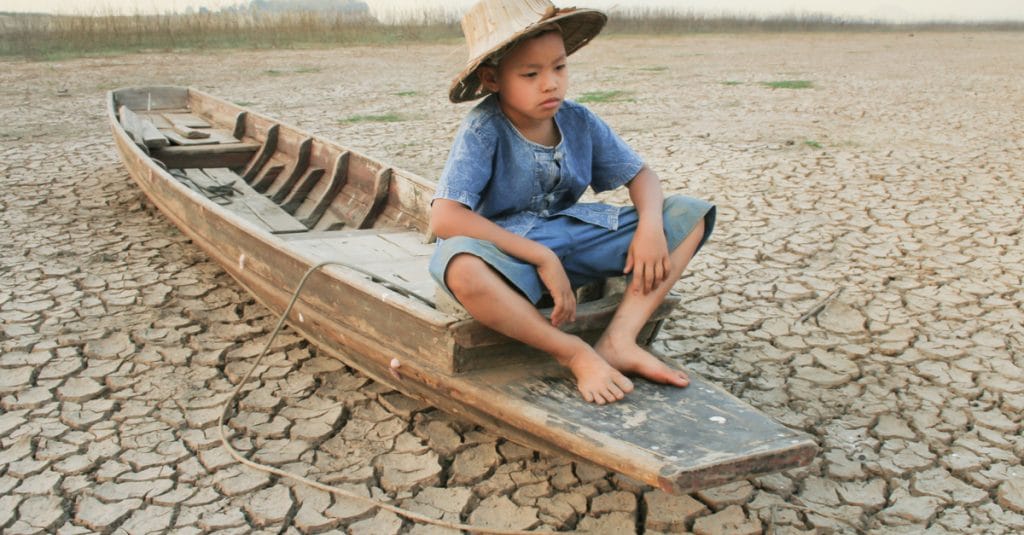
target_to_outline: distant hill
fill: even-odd
[[[353,15],[370,15],[369,7],[365,2],[358,0],[250,0],[248,3],[222,9],[222,11],[251,11],[290,12],[300,11],[337,12]]]

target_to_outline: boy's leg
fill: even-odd
[[[604,334],[594,348],[613,366],[624,373],[639,375],[655,382],[683,387],[689,384],[688,376],[682,371],[671,367],[637,344],[636,339],[640,331],[679,278],[694,255],[704,236],[705,224],[702,218],[690,233],[670,254],[672,268],[660,285],[646,294],[631,284]]]
[[[480,258],[471,254],[458,254],[449,260],[444,276],[445,284],[472,316],[491,329],[550,354],[561,364],[569,368],[576,378],[578,388],[585,400],[599,404],[609,403],[621,399],[633,389],[632,382],[608,363],[588,344],[580,338],[557,329],[521,294],[510,286],[506,280]]]

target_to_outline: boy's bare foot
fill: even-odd
[[[608,336],[603,336],[596,345],[595,349],[611,366],[623,373],[641,376],[654,382],[682,387],[688,386],[689,378],[685,372],[671,367],[638,345],[633,340],[617,341]]]
[[[625,395],[633,390],[633,385],[631,381],[607,362],[588,345],[587,350],[579,352],[571,357],[566,364],[575,376],[578,388],[584,399],[588,402],[599,404],[611,403],[622,399]]]

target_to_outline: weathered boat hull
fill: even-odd
[[[565,370],[551,360],[459,316],[439,310],[428,294],[429,280],[409,282],[429,254],[429,246],[409,242],[425,232],[433,183],[192,89],[156,87],[111,91],[106,105],[115,143],[131,176],[154,205],[265,306],[279,315],[285,308],[302,273],[322,259],[347,263],[325,267],[310,278],[287,323],[326,352],[378,381],[536,449],[589,461],[674,493],[687,492],[737,479],[807,464],[817,450],[808,436],[783,427],[718,387],[694,376],[691,387],[680,389],[638,381],[637,390],[620,403],[599,407],[582,402]],[[568,329],[592,340],[614,311],[615,298],[606,296],[580,306],[579,320]],[[185,144],[147,147],[145,139],[124,127],[123,116],[133,113],[165,126],[160,132]],[[216,201],[216,189],[203,183],[213,174],[235,178],[230,210]],[[177,133],[196,134],[177,120],[189,122],[221,142],[195,146]],[[649,341],[675,302],[669,300],[642,334]],[[365,265],[391,268],[387,275],[368,277]],[[390,366],[393,358],[402,363],[397,377]]]

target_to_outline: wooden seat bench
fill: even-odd
[[[189,145],[172,145],[151,150],[151,156],[162,162],[169,168],[203,167],[201,168],[216,167],[236,168],[245,166],[252,158],[262,145],[258,143],[242,142],[230,143],[203,144]]]
[[[168,168],[206,168],[213,167],[240,168],[249,163],[262,146],[260,143],[244,142],[237,138],[235,132],[214,128],[208,122],[186,109],[180,109],[134,112],[122,105],[119,112],[120,122],[139,146],[147,149],[152,157],[160,161]]]
[[[422,233],[414,230],[390,229],[344,230],[300,233],[281,235],[292,247],[318,262],[327,261],[343,262],[370,277],[431,306],[436,306],[435,291],[436,285],[429,273],[428,268],[434,245],[424,242]]]

